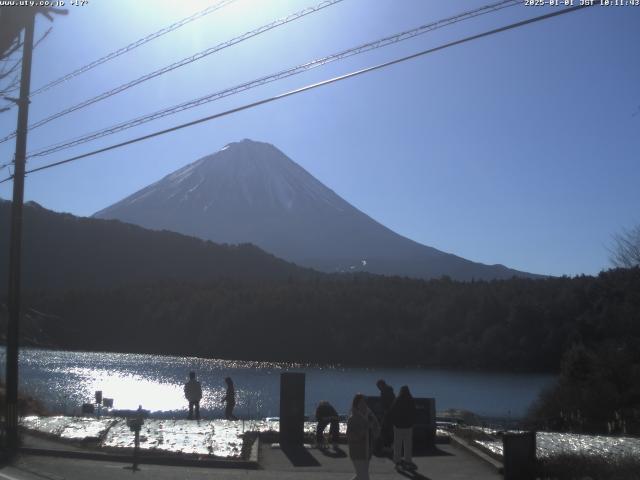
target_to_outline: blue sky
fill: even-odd
[[[87,216],[230,142],[246,138],[270,142],[359,209],[399,233],[427,245],[483,263],[501,263],[520,270],[557,275],[594,274],[607,267],[612,234],[640,222],[640,81],[640,6],[594,7],[455,47],[408,62],[138,144],[26,177],[26,198],[54,210]],[[348,0],[225,50],[36,129],[29,136],[29,151],[64,140],[366,42],[484,5],[484,1],[375,0]],[[31,122],[201,50],[318,2],[241,0],[32,99]],[[84,7],[69,6],[69,16],[56,18],[51,33],[34,52],[32,84],[34,88],[213,3],[204,1],[91,1]],[[549,11],[554,8],[520,5],[317,69],[29,163],[34,167],[233,107]],[[15,110],[0,115],[1,136],[15,129]],[[14,142],[0,144],[0,164],[12,159]],[[11,184],[0,184],[0,197],[11,198]],[[50,24],[39,17],[36,31],[42,33]]]

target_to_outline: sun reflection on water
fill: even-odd
[[[140,405],[151,411],[163,411],[179,409],[184,403],[184,397],[181,385],[164,382],[158,382],[133,374],[117,374],[107,373],[102,370],[84,369],[84,386],[88,395],[92,395],[94,391],[101,390],[106,397],[114,398],[114,408],[121,409],[135,409]]]
[[[525,410],[541,389],[555,380],[554,376],[495,374],[422,369],[384,369],[352,368],[337,366],[177,357],[155,355],[97,352],[75,352],[25,348],[20,351],[20,390],[42,401],[52,414],[79,414],[83,403],[93,402],[95,390],[102,390],[104,398],[114,398],[114,410],[135,410],[140,405],[156,417],[186,418],[187,404],[182,390],[190,371],[195,371],[204,391],[200,409],[204,419],[224,418],[225,377],[232,377],[236,387],[236,407],[233,413],[243,420],[279,416],[280,374],[287,371],[305,372],[306,376],[305,414],[312,415],[319,400],[329,400],[342,415],[348,413],[354,393],[377,394],[375,383],[381,377],[394,386],[409,385],[415,396],[437,397],[437,409],[460,408],[491,416],[517,415]],[[0,347],[0,364],[4,363],[4,348]]]

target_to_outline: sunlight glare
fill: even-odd
[[[114,398],[114,408],[135,410],[140,404],[145,410],[156,411],[166,411],[178,409],[184,406],[184,396],[181,385],[154,381],[135,375],[107,373],[103,370],[87,369],[85,375],[91,379],[85,384],[90,394],[98,390],[102,390],[104,398]]]

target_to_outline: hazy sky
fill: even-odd
[[[609,266],[607,249],[613,233],[640,222],[640,6],[597,6],[428,55],[405,63],[118,150],[26,177],[26,198],[54,210],[89,216],[182,166],[242,138],[270,142],[359,209],[399,233],[420,242],[485,264],[501,263],[520,270],[557,275],[593,274]],[[489,1],[381,0],[346,0],[336,5],[232,47],[36,129],[29,136],[29,151],[324,56],[356,45],[484,5]],[[83,100],[317,2],[306,0],[241,0],[32,99],[30,123]],[[213,1],[91,0],[84,7],[68,5],[69,16],[56,18],[51,33],[34,52],[32,83],[33,89],[205,7]],[[203,116],[552,10],[523,4],[282,80],[29,163],[34,167]],[[0,114],[0,137],[15,129],[16,110]],[[12,140],[0,145],[0,164],[11,160],[15,144]],[[37,19],[37,37],[51,25],[45,18]],[[0,184],[0,197],[11,198],[11,183]]]

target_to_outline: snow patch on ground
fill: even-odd
[[[183,419],[145,419],[140,434],[140,448],[144,450],[154,450],[175,453],[210,455],[218,457],[239,458],[241,454],[244,432],[279,432],[279,419],[270,418],[262,420],[240,420],[232,421],[220,419],[195,421]],[[129,428],[125,418],[106,417],[100,418],[59,416],[49,417],[29,416],[22,419],[21,424],[24,428],[67,440],[81,441],[91,439],[99,441],[99,446],[114,449],[129,449],[134,447],[134,435]],[[305,433],[315,434],[316,422],[305,422],[304,427]],[[346,423],[340,423],[340,434],[346,434]]]
[[[536,432],[536,454],[538,458],[551,457],[560,454],[575,454],[590,455],[602,457],[631,456],[640,457],[640,438],[615,436],[594,435],[548,432]],[[503,444],[501,439],[486,441],[475,440],[475,442],[496,455],[503,456]]]
[[[69,417],[61,416],[47,417],[30,416],[22,418],[22,426],[28,429],[51,435],[67,440],[75,440],[98,439],[118,420],[113,418],[105,418],[99,419],[84,417]]]

